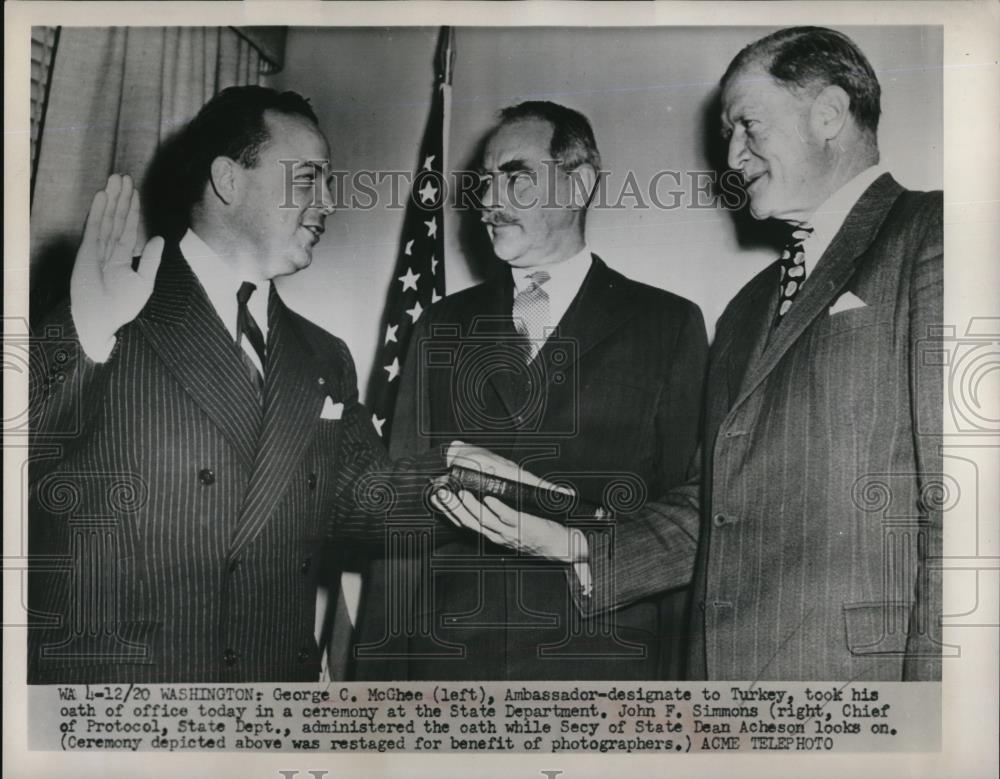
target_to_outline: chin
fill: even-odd
[[[493,245],[493,249],[496,257],[506,262],[512,262],[518,258],[524,252],[520,247],[511,245],[502,240],[494,240]]]
[[[308,267],[312,261],[312,257],[310,253],[305,253],[284,257],[282,263],[275,268],[271,278],[276,278],[293,274]]]
[[[765,220],[773,215],[773,210],[767,207],[766,203],[754,202],[752,199],[749,205],[749,211],[752,217],[756,220]]]

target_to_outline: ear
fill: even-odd
[[[210,182],[215,195],[225,204],[232,204],[236,198],[240,179],[240,166],[236,161],[224,156],[219,156],[213,160],[210,169]]]
[[[826,141],[831,141],[840,134],[849,118],[850,98],[844,89],[835,85],[829,85],[821,90],[813,101],[810,113],[810,121],[813,131],[821,138]]]
[[[588,163],[583,163],[567,174],[570,180],[572,207],[577,210],[585,210],[589,204],[594,192],[597,181],[597,173],[594,167]]]

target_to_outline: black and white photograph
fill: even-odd
[[[977,706],[996,702],[996,479],[1000,318],[996,311],[996,186],[952,184],[972,149],[950,139],[956,110],[967,139],[995,137],[996,95],[980,114],[970,100],[996,79],[996,41],[969,46],[979,60],[956,64],[954,24],[935,17],[781,13],[809,4],[701,4],[734,13],[636,21],[605,6],[588,22],[559,17],[588,3],[551,4],[544,23],[472,12],[509,4],[443,4],[393,23],[388,2],[338,19],[332,2],[263,11],[168,17],[152,3],[96,4],[93,20],[43,9],[20,18],[25,137],[4,164],[20,181],[17,226],[24,254],[6,256],[5,384],[18,383],[18,405],[5,404],[5,484],[18,486],[19,501],[5,503],[5,678],[19,685],[28,752],[161,752],[164,762],[140,775],[175,775],[172,752],[273,753],[259,776],[313,776],[331,753],[548,752],[553,776],[600,775],[585,753],[751,752],[937,753],[939,762],[911,774],[934,776],[950,746],[950,687],[994,661]],[[403,753],[366,775],[408,775]],[[966,4],[967,19],[998,19],[984,4]],[[950,775],[986,776],[993,756]],[[997,169],[992,146],[979,169]]]

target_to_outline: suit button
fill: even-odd
[[[310,490],[315,490],[318,482],[318,478],[316,473],[309,473],[307,479],[308,486]]]
[[[304,574],[308,573],[311,567],[311,558],[307,558],[301,563],[300,568],[301,572]]]
[[[229,573],[235,573],[238,569],[242,567],[242,560],[236,559],[231,562],[229,568]]]
[[[723,513],[718,513],[713,516],[712,520],[715,527],[721,527],[725,525],[729,520]]]
[[[311,655],[308,649],[304,648],[299,650],[297,654],[297,658],[300,663],[306,663],[309,659]]]
[[[206,486],[214,484],[215,480],[215,473],[210,469],[206,468],[199,471],[198,476],[200,482]]]
[[[226,665],[231,667],[237,663],[238,657],[237,653],[231,649],[227,649],[223,654],[223,660]]]

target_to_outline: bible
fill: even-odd
[[[520,482],[458,465],[452,465],[448,472],[436,482],[456,493],[460,490],[468,490],[480,500],[487,496],[494,497],[511,507],[526,513],[555,521],[578,520],[609,520],[613,518],[611,513],[602,506],[588,501],[575,494],[568,494],[561,491],[527,485]]]

